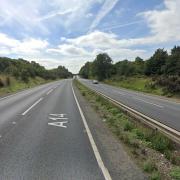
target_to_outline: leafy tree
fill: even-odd
[[[145,74],[148,75],[159,75],[163,73],[163,69],[168,57],[168,55],[167,51],[164,51],[164,49],[157,49],[152,57],[148,60],[146,62]]]
[[[117,75],[123,76],[121,75],[128,76],[136,74],[135,73],[135,66],[134,68],[133,63],[128,61],[129,60],[122,60],[124,61],[120,61],[115,64],[116,70]]]
[[[135,69],[135,73],[138,74],[144,74],[144,64],[145,64],[142,58],[138,57],[136,57],[135,60],[135,62],[131,62],[134,64]]]
[[[89,79],[92,74],[92,63],[91,62],[87,62],[87,64],[86,62],[84,66],[82,66],[82,67],[79,72],[79,73],[82,77],[87,79],[88,77]]]
[[[110,77],[111,76],[112,66],[112,60],[109,56],[108,54],[105,53],[101,54],[97,55],[97,56],[92,65],[92,74],[98,78],[98,80],[103,80]]]
[[[164,74],[169,75],[179,75],[180,77],[180,46],[176,46],[171,50],[171,54],[168,58],[164,67]]]
[[[21,79],[26,82],[28,82],[29,78],[34,78],[37,76],[38,76],[45,79],[52,79],[63,78],[72,77],[72,73],[69,72],[65,67],[61,66],[60,66],[57,68],[52,70],[48,70],[44,67],[34,61],[30,62],[23,59],[12,59],[4,57],[0,57],[0,73],[2,73],[14,76],[15,77]]]

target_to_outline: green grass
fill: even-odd
[[[120,77],[107,80],[105,80],[105,83],[119,87],[123,87],[124,88],[133,90],[138,91],[149,93],[151,93],[157,95],[163,95],[163,91],[161,87],[155,86],[155,85],[151,78],[147,77],[143,76],[145,77]]]
[[[6,85],[6,78],[9,76],[1,75],[0,74],[0,78],[5,85],[3,85],[5,86],[0,88],[0,96],[5,95],[7,94],[16,92],[22,90],[29,88],[35,87],[35,86],[49,82],[50,81],[47,81],[39,77],[37,77],[33,79],[31,78],[28,83],[26,83],[13,77],[9,77],[10,81],[10,84],[8,85]]]
[[[170,175],[173,179],[180,180],[180,167],[176,167],[172,169],[170,173]]]
[[[152,163],[152,157],[146,157],[145,153],[144,153],[146,148],[150,148],[163,153],[173,164],[172,158],[173,160],[174,145],[169,139],[160,133],[145,126],[138,122],[133,120],[132,118],[127,115],[120,109],[102,97],[96,94],[89,89],[83,85],[79,81],[75,81],[76,86],[77,86],[81,93],[91,104],[97,112],[101,115],[102,119],[105,119],[107,124],[113,133],[123,142],[130,148],[130,152],[138,158],[139,156],[140,162],[140,166],[147,172],[151,173],[151,179],[160,179],[160,175],[155,165]]]
[[[151,180],[160,180],[161,178],[161,177],[158,171],[153,171],[155,172],[152,172],[151,176]]]
[[[154,162],[150,160],[148,160],[144,163],[143,167],[144,171],[150,173],[157,170],[156,166]]]

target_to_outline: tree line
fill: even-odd
[[[40,77],[47,80],[54,80],[60,78],[67,78],[72,76],[72,73],[67,70],[64,66],[58,66],[58,67],[54,69],[48,70],[43,66],[38,63],[37,64],[34,60],[30,62],[23,59],[13,59],[5,57],[0,57],[0,73],[2,74],[6,74],[12,76],[13,76],[18,79],[20,79],[25,82],[28,82],[30,78]]]
[[[84,78],[96,78],[101,81],[116,76],[127,76],[125,77],[132,76],[140,75],[145,76],[151,76],[155,82],[157,84],[165,87],[167,91],[176,92],[180,92],[180,46],[174,46],[171,50],[170,54],[169,55],[167,51],[163,49],[157,49],[154,53],[149,59],[145,60],[139,57],[136,57],[134,61],[125,60],[119,61],[114,64],[111,58],[108,54],[104,53],[97,55],[94,61],[90,62],[86,62],[84,66],[82,66],[79,72],[79,76],[80,75]]]

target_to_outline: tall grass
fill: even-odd
[[[141,77],[136,76],[132,77],[127,77],[121,76],[123,77],[118,77],[106,80],[105,79],[105,83],[119,87],[121,87],[129,89],[143,92],[150,93],[158,95],[163,95],[163,91],[162,88],[156,85],[155,84],[152,80],[151,78],[145,76]]]
[[[4,95],[10,93],[17,92],[17,91],[32,87],[48,82],[48,81],[45,80],[39,77],[34,78],[30,78],[28,82],[29,83],[26,83],[21,80],[15,78],[11,76],[5,75],[0,75],[0,95]]]

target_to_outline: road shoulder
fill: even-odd
[[[88,101],[83,97],[75,86],[73,86],[76,95],[80,105],[86,118],[88,124],[100,153],[105,164],[105,165],[108,169],[112,178],[113,179],[117,180],[122,179],[132,179],[136,180],[147,179],[146,175],[142,172],[132,160],[126,152],[123,146],[112,133],[107,126],[102,120],[99,115],[95,112]]]

